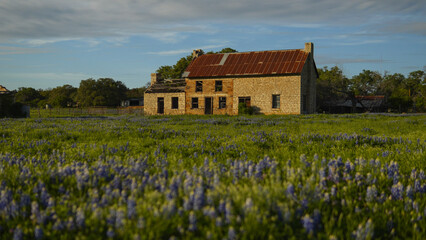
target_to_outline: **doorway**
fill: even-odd
[[[213,108],[213,102],[212,97],[205,97],[205,112],[206,116],[208,114],[212,114]]]
[[[157,102],[157,113],[160,114],[164,114],[164,98],[162,97],[158,97]]]

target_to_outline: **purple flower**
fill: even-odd
[[[85,225],[85,216],[84,211],[80,208],[77,209],[76,218],[76,224],[78,228],[83,228]]]
[[[233,227],[231,226],[228,231],[228,239],[231,240],[236,239],[236,233]]]
[[[398,183],[392,186],[391,190],[392,198],[398,200],[402,199],[403,198],[404,188],[403,184],[399,182]]]
[[[409,184],[406,189],[406,196],[411,199],[413,199],[414,191],[414,190]]]
[[[109,228],[106,234],[108,238],[114,238],[115,234],[112,228]]]
[[[366,199],[367,202],[371,202],[375,200],[377,196],[377,190],[375,186],[373,185],[374,186],[370,186],[367,188]]]
[[[199,210],[203,207],[205,199],[204,192],[204,190],[202,184],[199,184],[196,188],[194,194],[194,210]]]
[[[314,231],[314,221],[307,213],[302,219],[302,223],[304,228],[307,232],[309,234],[313,233]]]
[[[189,215],[189,226],[188,230],[191,231],[196,231],[197,227],[196,224],[197,226],[197,220],[195,215],[193,211],[191,211]]]
[[[23,233],[20,227],[19,226],[15,228],[13,236],[13,240],[22,240],[23,238]]]
[[[290,183],[287,188],[286,191],[286,192],[291,198],[292,196],[293,198],[295,191],[293,184]]]
[[[135,217],[136,215],[136,202],[133,197],[129,197],[127,201],[127,214],[129,219],[131,219]]]
[[[36,239],[38,240],[43,238],[43,232],[42,227],[41,229],[38,225],[35,229],[34,233],[35,239]]]

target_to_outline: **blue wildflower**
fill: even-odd
[[[228,238],[229,240],[233,240],[237,238],[235,230],[232,226],[228,229]]]
[[[309,234],[313,233],[314,231],[314,221],[307,213],[302,219],[302,223],[304,228],[307,232]]]
[[[35,229],[34,233],[35,239],[36,239],[38,240],[43,238],[43,232],[42,227],[41,229],[38,225]]]
[[[188,230],[191,231],[196,231],[197,227],[197,220],[195,215],[193,211],[191,211],[189,215],[189,226]]]
[[[83,228],[85,225],[85,216],[84,211],[80,208],[77,209],[76,218],[76,224],[78,228]]]
[[[402,183],[398,182],[398,183],[392,186],[391,190],[392,198],[398,200],[402,199],[403,197],[404,189],[404,185],[403,187]]]
[[[373,184],[373,186],[370,186],[367,188],[366,199],[367,202],[371,202],[375,200],[377,196],[378,193],[376,188]]]
[[[22,240],[23,238],[23,232],[19,226],[15,228],[13,235],[13,240]]]

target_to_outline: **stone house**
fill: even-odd
[[[238,105],[243,104],[254,109],[259,114],[307,114],[315,112],[316,87],[317,71],[313,56],[313,43],[306,43],[304,49],[265,51],[211,54],[201,55],[199,50],[193,50],[193,60],[182,75],[183,79],[177,80],[170,80],[170,84],[179,82],[179,97],[173,88],[165,89],[165,81],[156,83],[151,82],[151,87],[146,91],[145,108],[149,105],[152,109],[145,111],[148,115],[160,113],[169,114],[223,114],[234,115],[238,114]],[[164,101],[170,101],[172,95],[179,100],[179,111],[171,111],[169,104]],[[161,92],[153,90],[162,88]]]
[[[144,113],[148,115],[164,114],[171,115],[185,114],[185,80],[181,79],[169,80],[165,80],[160,78],[159,74],[153,73],[151,75],[151,86],[145,91],[144,98]]]

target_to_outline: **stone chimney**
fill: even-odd
[[[160,74],[155,73],[151,73],[151,86],[155,84],[160,78]]]
[[[310,53],[311,53],[311,54],[313,58],[314,52],[314,47],[312,42],[308,42],[304,44],[306,45],[305,46],[304,51]]]
[[[193,55],[193,59],[197,58],[202,55],[202,50],[200,49],[195,49],[194,51],[193,49],[192,57]]]

